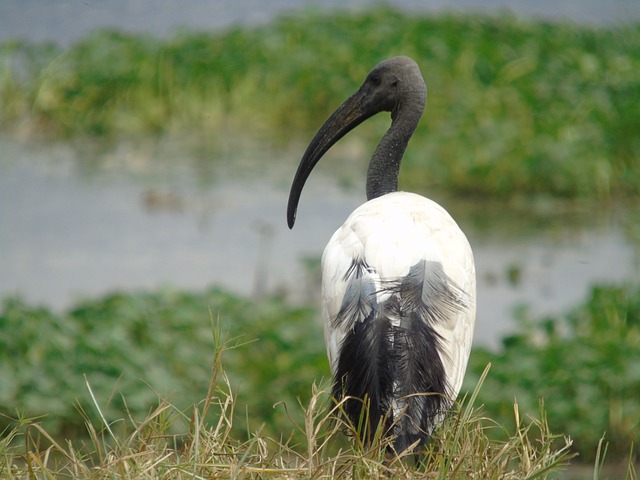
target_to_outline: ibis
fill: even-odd
[[[434,201],[413,193],[398,191],[398,174],[404,152],[425,108],[427,90],[418,65],[411,58],[400,56],[382,61],[369,72],[363,84],[323,124],[306,149],[292,183],[287,210],[288,226],[293,227],[302,189],[313,168],[327,151],[346,134],[367,119],[380,112],[390,112],[391,123],[371,157],[366,178],[366,203],[356,208],[332,236],[323,253],[321,264],[322,276],[321,298],[325,342],[333,380],[332,394],[336,401],[342,402],[344,414],[354,427],[360,425],[359,434],[365,443],[370,443],[379,427],[395,452],[415,451],[423,445],[451,408],[460,390],[471,348],[476,310],[476,284],[473,254],[467,238],[447,211]]]

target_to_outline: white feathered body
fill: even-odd
[[[451,216],[437,203],[414,193],[394,192],[372,199],[355,210],[334,234],[324,251],[322,259],[322,311],[327,351],[334,380],[334,396],[367,396],[389,410],[380,414],[396,422],[403,411],[409,415],[409,423],[399,430],[413,432],[401,446],[430,433],[441,420],[442,410],[450,407],[460,390],[471,347],[476,309],[476,285],[473,255],[467,239]],[[410,401],[406,398],[434,393],[443,397],[437,405],[428,406],[420,397]],[[350,377],[351,383],[345,382],[343,377]]]

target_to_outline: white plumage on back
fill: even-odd
[[[336,373],[340,346],[348,330],[343,323],[336,325],[335,320],[343,303],[348,281],[347,274],[355,257],[363,259],[369,267],[367,274],[378,287],[373,293],[377,298],[377,303],[383,303],[388,295],[381,287],[385,280],[396,280],[407,275],[411,267],[422,260],[440,263],[445,273],[460,290],[466,293],[466,308],[433,327],[443,339],[441,356],[447,376],[450,392],[455,397],[460,390],[470,351],[475,320],[475,271],[472,250],[464,234],[450,215],[440,205],[420,195],[404,192],[395,192],[370,200],[356,209],[333,235],[325,249],[322,258],[322,314],[326,345],[332,373]]]

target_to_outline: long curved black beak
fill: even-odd
[[[338,141],[351,130],[373,115],[376,111],[368,111],[363,105],[364,94],[359,90],[350,97],[329,117],[316,134],[308,146],[302,158],[296,173],[291,187],[287,210],[287,220],[289,228],[293,228],[295,222],[297,208],[303,187],[309,175],[322,156]]]

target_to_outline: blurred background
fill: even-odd
[[[508,390],[483,401],[503,415],[517,391],[535,412],[539,396],[557,399],[562,408],[551,416],[560,433],[576,436],[587,460],[605,429],[621,449],[638,436],[640,386],[638,325],[640,145],[640,1],[395,1],[382,4],[359,1],[110,1],[5,1],[0,4],[0,295],[3,299],[0,412],[12,418],[19,409],[33,414],[49,413],[52,428],[79,436],[83,420],[74,416],[72,403],[83,394],[82,373],[107,393],[117,385],[142,412],[156,397],[142,381],[189,404],[206,392],[213,343],[209,315],[220,317],[223,330],[254,343],[230,352],[228,366],[232,377],[247,392],[270,390],[251,410],[277,430],[285,417],[271,409],[283,392],[291,402],[308,397],[312,380],[328,374],[318,320],[320,255],[331,234],[364,198],[364,173],[369,156],[389,122],[382,114],[337,144],[307,183],[293,232],[286,228],[285,207],[291,180],[307,142],[328,114],[361,83],[369,69],[385,57],[408,54],[419,62],[430,92],[425,115],[405,156],[400,187],[429,196],[445,206],[466,233],[475,253],[478,278],[478,315],[470,386],[489,360],[523,370],[496,370],[494,389]],[[260,356],[282,360],[258,367]],[[543,383],[517,384],[529,374]],[[606,372],[591,368],[609,362]]]

